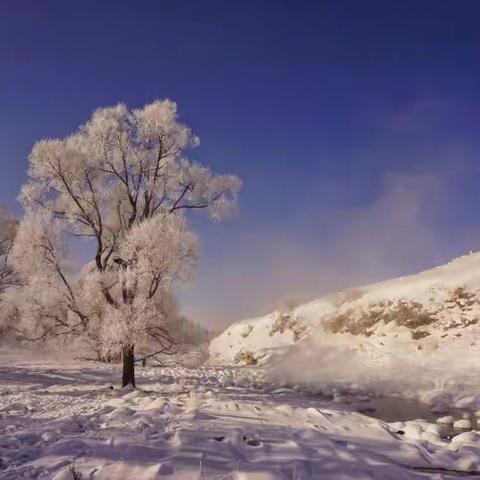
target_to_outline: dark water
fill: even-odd
[[[470,418],[473,429],[454,429],[452,424],[439,424],[440,430],[440,434],[442,438],[451,438],[459,434],[476,428],[476,419],[472,412],[461,410],[452,410],[447,412],[437,413],[431,411],[431,405],[413,400],[396,397],[380,397],[357,405],[357,410],[366,415],[388,422],[402,422],[414,420],[424,420],[435,424],[439,418],[446,416],[452,416],[455,421],[461,419],[466,415]]]
[[[357,405],[357,410],[366,415],[388,422],[402,422],[414,420],[424,420],[433,423],[437,423],[440,431],[440,437],[448,441],[457,435],[473,429],[477,428],[476,419],[472,412],[464,410],[452,410],[447,412],[437,413],[431,411],[431,405],[413,400],[405,399],[398,397],[379,397]],[[464,477],[462,478],[480,479],[480,471],[465,471],[453,470],[431,467],[433,468],[415,468],[415,470],[429,476],[439,474],[443,478],[449,478]],[[445,416],[452,416],[454,421],[464,418],[468,416],[471,422],[472,429],[457,429],[453,428],[453,424],[438,424],[436,420]],[[400,430],[398,434],[403,433]]]
[[[388,422],[406,421],[420,419],[435,423],[437,419],[447,415],[453,415],[450,413],[442,413],[440,414],[431,412],[431,405],[413,400],[405,399],[398,397],[380,397],[368,401],[363,405],[360,403],[356,409],[366,415]]]

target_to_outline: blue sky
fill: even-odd
[[[186,313],[215,325],[271,309],[289,298],[307,299],[335,289],[417,271],[480,247],[479,120],[480,80],[480,5],[474,1],[241,1],[46,1],[0,0],[0,200],[20,214],[15,198],[26,177],[27,155],[38,138],[64,136],[86,120],[94,108],[123,101],[136,108],[157,98],[169,97],[177,102],[183,119],[200,137],[203,144],[189,155],[219,171],[237,173],[244,181],[237,217],[215,225],[196,218],[194,224],[201,236],[203,254],[196,280],[179,294]]]

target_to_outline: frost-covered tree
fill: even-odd
[[[4,338],[9,331],[17,316],[17,311],[6,299],[6,292],[14,286],[18,285],[19,276],[13,267],[10,258],[18,224],[18,221],[11,215],[6,207],[0,204],[0,339]]]
[[[7,208],[0,204],[0,295],[9,286],[16,283],[17,279],[14,271],[9,261],[9,257],[13,244],[17,228],[18,222],[9,212]]]
[[[77,332],[94,337],[105,352],[121,352],[123,357],[123,386],[130,384],[135,386],[134,363],[135,346],[142,335],[149,335],[166,347],[171,340],[164,318],[162,298],[175,284],[188,278],[197,255],[196,238],[188,224],[189,211],[206,210],[212,219],[220,219],[234,208],[240,183],[236,176],[213,174],[208,168],[187,160],[183,155],[184,150],[199,145],[199,139],[178,119],[176,103],[168,100],[154,102],[139,110],[130,110],[123,104],[97,110],[88,122],[75,133],[63,139],[38,141],[30,154],[29,180],[22,189],[20,197],[26,212],[20,227],[12,254],[26,284],[16,296],[26,302],[21,308],[22,327],[37,338],[47,335]],[[74,237],[85,237],[92,240],[95,246],[91,262],[82,276],[75,275],[67,261]]]

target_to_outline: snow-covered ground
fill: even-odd
[[[474,472],[480,469],[480,432],[465,432],[451,439],[443,438],[444,428],[434,420],[387,423],[355,412],[354,405],[275,386],[266,383],[267,376],[262,368],[208,367],[193,369],[182,367],[161,368],[138,368],[138,390],[123,390],[117,388],[121,367],[89,361],[71,361],[68,357],[51,359],[39,356],[28,358],[2,350],[0,357],[0,479],[5,480],[30,479],[73,479],[72,466],[78,478],[99,480],[208,479],[292,480],[321,479],[380,479],[445,478],[467,472],[468,478],[480,478]]]

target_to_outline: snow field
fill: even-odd
[[[73,480],[72,468],[85,479],[105,480],[120,479],[217,479],[269,480],[278,479],[393,479],[440,478],[444,469],[474,472],[480,469],[480,435],[476,432],[465,432],[451,441],[442,438],[437,423],[424,421],[386,422],[360,414],[348,406],[289,389],[268,386],[263,369],[229,368],[138,368],[138,390],[115,388],[120,366],[81,361],[73,362],[42,359],[24,361],[11,355],[1,355],[0,430],[0,476],[1,480],[32,479]]]

